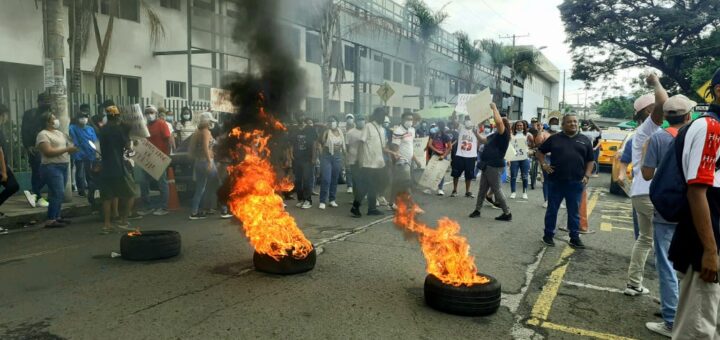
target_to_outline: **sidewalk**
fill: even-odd
[[[11,230],[16,229],[20,229],[41,223],[46,220],[47,212],[47,208],[39,207],[35,208],[31,207],[22,192],[20,192],[7,200],[0,208],[0,211],[5,214],[5,218],[0,219],[0,227]],[[62,216],[69,218],[91,214],[91,210],[86,197],[80,197],[74,194],[71,202],[62,203]]]

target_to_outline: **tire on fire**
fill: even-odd
[[[253,256],[253,262],[256,270],[261,272],[273,274],[286,275],[298,274],[301,273],[306,272],[314,268],[316,260],[316,252],[314,248],[304,259],[297,259],[289,255],[281,258],[278,262],[272,257],[268,255],[255,252]]]
[[[494,277],[484,274],[478,274],[489,279],[489,283],[470,286],[462,285],[458,287],[444,283],[434,275],[427,275],[424,286],[424,294],[427,305],[437,310],[452,314],[468,316],[481,316],[493,314],[498,310],[501,302],[501,285]]]
[[[179,233],[175,231],[169,231],[158,230],[154,231],[142,231],[141,235],[131,236],[127,234],[123,235],[120,243],[121,255],[125,260],[140,261],[146,261],[170,258],[178,255],[181,250],[181,238]]]

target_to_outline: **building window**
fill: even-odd
[[[409,64],[405,64],[404,67],[404,84],[408,85],[412,85],[413,83],[412,79],[413,81],[412,66]]]
[[[320,65],[321,61],[321,51],[320,40],[319,35],[308,32],[306,32],[306,61],[310,63],[314,63]]]
[[[102,14],[114,16],[118,18],[123,19],[135,21],[139,22],[139,15],[140,7],[139,0],[125,0],[121,1],[111,0],[100,0],[100,13]]]
[[[285,43],[288,47],[288,50],[294,59],[300,59],[300,30],[294,27],[288,26],[282,26],[281,29],[283,37],[286,37]]]
[[[181,9],[181,5],[180,0],[160,0],[160,6],[166,8],[172,9],[179,10]]]
[[[382,59],[383,63],[383,79],[388,80],[392,80],[391,75],[391,63],[390,59],[386,58],[384,58]]]
[[[318,98],[307,97],[306,100],[306,111],[310,117],[319,117],[322,112],[322,99]]]
[[[186,82],[168,81],[166,83],[166,97],[182,98],[186,98]]]
[[[346,102],[348,101],[344,102],[344,113],[346,114],[350,113],[354,113],[354,102]]]
[[[394,61],[396,62],[393,62],[393,81],[396,82],[400,83],[403,81],[402,74],[402,63],[398,61]]]
[[[210,101],[211,99],[211,87],[205,86],[201,86],[199,87],[198,88],[198,94],[197,99],[199,100]]]
[[[345,68],[347,71],[354,72],[355,70],[355,48],[352,46],[347,45],[344,47],[345,61]]]

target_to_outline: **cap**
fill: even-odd
[[[114,105],[110,105],[112,106],[107,106],[105,109],[106,113],[111,116],[119,115],[120,114],[119,109]]]
[[[634,103],[634,107],[635,113],[636,113],[642,110],[655,103],[655,98],[654,94],[646,94],[636,99]]]
[[[348,119],[353,119],[355,118],[353,114],[347,114],[345,117],[346,121]]]
[[[207,112],[202,112],[200,118],[201,121],[217,122],[217,119],[214,118],[211,112],[209,112],[205,111]]]
[[[151,111],[156,113],[158,112],[157,108],[153,105],[149,105],[145,107],[144,112]]]
[[[534,117],[532,118],[531,119],[531,123],[533,123],[538,122],[538,118]]]
[[[663,107],[663,111],[669,116],[681,116],[691,112],[693,108],[698,104],[683,95],[676,95],[671,97],[664,103]]]

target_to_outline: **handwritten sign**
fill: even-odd
[[[419,185],[433,190],[437,188],[442,179],[445,175],[450,165],[450,160],[440,160],[439,156],[436,155],[431,158],[425,169],[419,182]]]
[[[211,110],[219,112],[235,113],[236,109],[232,102],[232,96],[231,92],[223,89],[211,88]]]
[[[156,147],[146,139],[145,138],[137,140],[138,144],[134,147],[135,155],[131,158],[136,166],[138,166],[144,170],[156,180],[160,178],[170,164],[171,162],[171,158]]]
[[[457,97],[457,102],[455,110],[458,114],[463,114],[467,115],[468,113],[467,102],[475,96],[475,94],[458,94]]]
[[[424,137],[420,138],[415,138],[413,142],[413,153],[420,161],[420,167],[421,169],[425,169],[425,150],[427,146],[428,140],[429,137]]]
[[[468,114],[472,122],[477,124],[485,121],[493,117],[492,109],[491,111],[490,106],[491,101],[492,103],[492,96],[489,89],[485,89],[485,90],[468,100],[467,104],[467,108]]]
[[[125,113],[123,117],[123,121],[131,126],[130,130],[129,135],[132,139],[142,139],[146,138],[150,136],[149,132],[147,128],[147,123],[139,104],[133,104],[131,108],[128,113]]]

